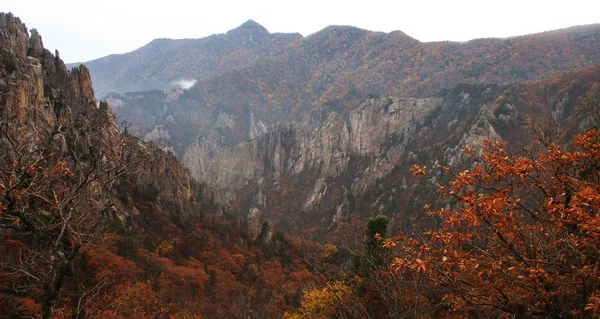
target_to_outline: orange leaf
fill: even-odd
[[[426,166],[419,166],[415,164],[410,168],[414,175],[415,176],[422,175],[426,175]]]

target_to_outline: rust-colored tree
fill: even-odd
[[[398,276],[419,277],[422,284],[417,289],[426,299],[454,315],[502,318],[514,317],[523,318],[541,317],[548,318],[597,318],[600,314],[600,216],[600,140],[598,132],[594,129],[576,137],[572,146],[566,149],[551,143],[543,154],[529,158],[506,155],[503,142],[487,143],[472,169],[454,173],[447,167],[438,167],[441,173],[435,176],[441,196],[449,201],[447,206],[434,211],[426,206],[430,213],[443,221],[439,229],[430,231],[420,238],[395,238],[386,242],[385,247],[396,247],[400,253],[391,266]],[[412,168],[416,175],[425,175],[425,168],[416,166]],[[439,183],[443,176],[450,176],[449,183]],[[464,152],[474,155],[474,150],[467,148]]]

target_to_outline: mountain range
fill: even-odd
[[[347,26],[332,26],[306,37],[296,34],[272,34],[252,19],[226,33],[199,39],[158,39],[135,51],[74,65],[65,65],[58,54],[45,50],[40,34],[10,14],[0,13],[0,148],[0,278],[0,312],[10,318],[32,317],[209,318],[310,318],[563,317],[600,314],[597,254],[597,187],[597,141],[592,136],[600,122],[600,25],[581,26],[512,38],[423,43],[399,31],[384,34]],[[449,227],[474,227],[474,233],[448,232],[449,239],[438,248],[422,239]],[[508,205],[510,196],[521,196],[519,187],[548,174],[533,192]],[[536,225],[559,219],[555,232],[531,226],[526,233],[514,225]],[[482,190],[476,194],[473,173],[483,171]],[[534,205],[560,213],[540,219]],[[504,169],[508,177],[493,175],[495,169]],[[584,251],[583,257],[571,258],[571,251]],[[541,245],[556,235],[559,240],[552,245]],[[503,165],[514,156],[520,165]],[[506,250],[489,250],[488,242]],[[590,148],[596,157],[585,157]],[[465,214],[444,216],[459,210]]]
[[[111,92],[117,92],[121,93],[178,87],[177,82],[181,80],[188,80],[202,81],[222,74],[228,70],[247,66],[261,58],[268,57],[278,54],[285,46],[302,37],[298,34],[271,34],[263,27],[251,19],[239,27],[224,34],[214,35],[200,39],[183,39],[179,40],[165,39],[156,39],[143,47],[127,54],[112,55],[84,63],[91,69],[95,92],[100,98]],[[69,67],[79,65],[79,63],[71,63]]]
[[[461,43],[449,42],[422,43],[399,31],[389,33],[373,32],[349,26],[332,26],[309,36],[271,34],[255,22],[250,21],[227,33],[196,40],[164,40],[160,49],[153,49],[153,43],[131,53],[94,60],[89,63],[91,70],[107,68],[115,61],[140,60],[139,56],[162,55],[181,58],[156,58],[151,67],[155,83],[172,81],[175,77],[163,76],[185,65],[187,69],[185,76],[196,81],[193,87],[107,94],[106,98],[117,114],[132,123],[130,129],[173,150],[198,182],[204,183],[213,191],[214,200],[244,219],[266,218],[287,231],[302,235],[309,228],[320,238],[338,225],[340,221],[382,213],[406,221],[421,213],[399,203],[419,198],[411,187],[409,166],[422,159],[457,162],[458,149],[467,144],[480,144],[487,139],[522,139],[530,134],[521,127],[530,121],[541,123],[563,116],[561,103],[573,106],[582,101],[573,93],[560,96],[540,96],[539,88],[569,72],[573,78],[596,73],[600,60],[600,25],[590,25],[504,39],[479,39]],[[137,78],[131,83],[146,83],[148,73],[135,73],[134,64],[123,64],[120,75],[112,77],[98,71],[98,82]],[[196,44],[204,50],[214,52],[214,68],[207,72],[195,65],[205,63],[205,58],[194,59],[184,53]],[[216,40],[237,43],[229,50],[219,51],[220,43]],[[577,85],[562,82],[561,93]],[[582,85],[589,89],[597,79],[587,77],[591,82]],[[540,107],[539,111],[523,110],[534,104]],[[262,43],[253,47],[248,39]],[[383,184],[389,184],[391,188],[383,191]],[[444,133],[439,125],[448,125]],[[235,56],[239,63],[230,63]],[[394,181],[402,181],[400,188]]]
[[[173,147],[180,158],[197,137],[207,136],[209,131],[217,131],[227,145],[253,137],[279,121],[295,121],[324,104],[333,104],[346,114],[367,95],[382,96],[397,94],[407,97],[426,97],[461,83],[493,83],[504,84],[514,81],[536,80],[599,64],[598,25],[584,26],[532,35],[505,39],[483,39],[460,43],[444,42],[422,43],[401,32],[384,33],[367,31],[352,27],[332,26],[305,38],[294,35],[269,34],[255,23],[247,23],[223,35],[219,35],[197,40],[164,40],[164,46],[155,50],[147,46],[131,53],[90,61],[89,65],[98,91],[105,92],[102,82],[109,81],[120,87],[121,77],[134,78],[132,83],[141,83],[156,78],[164,83],[176,80],[176,76],[165,76],[160,74],[175,74],[180,67],[188,70],[182,78],[198,81],[188,90],[164,90],[169,86],[164,86],[158,91],[111,94],[106,96],[118,115],[132,121],[134,129],[147,133],[157,130],[152,136],[159,136]],[[238,50],[225,50],[213,55],[214,71],[206,72],[198,65],[207,62],[204,58],[187,61],[197,54],[185,54],[198,42],[205,51],[220,49],[220,44],[210,45],[217,40],[236,42]],[[127,60],[144,61],[150,52],[170,57],[151,59],[164,63],[164,67],[150,67],[153,76],[135,70],[136,63],[126,64]],[[250,38],[258,41],[262,39],[277,46],[258,57],[254,48],[249,51],[243,40]],[[104,70],[114,64],[113,60],[121,62],[118,76],[104,76]],[[236,129],[216,125],[224,118],[230,118]],[[241,57],[249,52],[243,63],[229,63],[233,57]],[[284,38],[289,40],[272,41],[271,38]],[[261,36],[256,35],[256,29],[262,30]]]

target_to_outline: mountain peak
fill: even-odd
[[[256,28],[261,28],[265,30],[266,32],[266,29],[261,25],[255,21],[251,19],[249,19],[237,28]]]
[[[227,32],[227,35],[229,35],[246,39],[249,39],[266,36],[270,34],[268,30],[258,23],[250,19],[238,27]]]

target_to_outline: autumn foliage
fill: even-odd
[[[477,314],[482,317],[549,317],[556,318],[579,317],[598,317],[600,313],[600,270],[599,266],[600,228],[600,141],[598,133],[595,129],[576,137],[572,147],[565,148],[552,144],[547,146],[547,152],[534,157],[507,156],[503,142],[487,143],[473,168],[455,174],[449,167],[438,167],[439,174],[432,176],[439,187],[440,199],[449,204],[436,210],[427,207],[430,214],[442,220],[440,228],[426,232],[423,237],[398,237],[387,240],[385,247],[397,249],[398,253],[390,268],[404,279],[419,278],[427,284],[413,288],[432,305],[441,304],[448,314],[465,316]],[[415,174],[425,174],[424,168],[414,167]],[[449,176],[448,183],[441,181]]]

